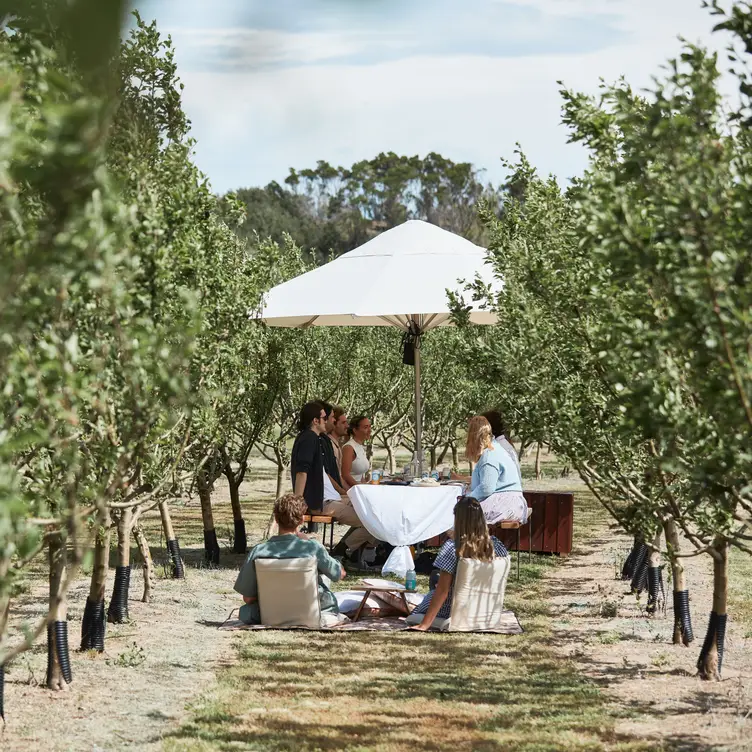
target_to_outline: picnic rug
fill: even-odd
[[[350,620],[333,626],[323,627],[316,629],[308,627],[275,627],[263,625],[249,625],[234,617],[238,609],[234,609],[218,629],[222,631],[261,630],[290,630],[352,632],[370,631],[383,632],[408,631],[410,627],[405,622],[404,617],[386,617],[362,618],[355,622]],[[524,631],[513,611],[503,611],[501,627],[493,630],[479,630],[472,633],[482,633],[511,635],[522,634]],[[437,630],[429,630],[434,634],[450,634]],[[451,634],[461,634],[461,632],[451,632]]]

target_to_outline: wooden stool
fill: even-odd
[[[528,525],[528,543],[529,541],[528,554],[530,560],[532,556],[532,529],[531,525],[532,509],[528,507],[527,512],[527,520],[524,524],[517,520],[502,521],[491,526],[491,530],[495,527],[504,530],[516,530],[517,540],[517,579],[519,582],[520,574],[520,531],[523,525]]]
[[[322,539],[325,546],[326,546],[326,540],[327,524],[329,527],[330,532],[328,548],[331,555],[334,547],[333,540],[333,534],[335,519],[331,516],[313,513],[315,514],[307,514],[303,516],[303,522],[310,523],[321,523],[324,527]]]

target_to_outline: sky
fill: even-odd
[[[559,79],[569,89],[596,94],[601,79],[611,83],[623,75],[636,89],[648,86],[664,62],[681,51],[679,37],[719,49],[724,40],[711,32],[714,20],[697,0],[133,0],[145,20],[156,19],[161,32],[172,35],[180,76],[185,86],[183,103],[197,141],[196,160],[217,192],[284,180],[290,168],[314,167],[319,159],[345,166],[385,151],[424,156],[432,150],[456,161],[468,161],[485,170],[485,177],[497,184],[506,174],[501,159],[513,157],[517,142],[542,174],[555,174],[563,183],[583,170],[587,157],[580,146],[567,143],[567,131],[560,123]]]

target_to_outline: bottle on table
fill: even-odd
[[[413,453],[413,457],[411,463],[411,473],[413,478],[421,478],[420,465],[418,458],[418,454],[417,451]]]
[[[407,571],[405,579],[405,589],[408,591],[415,591],[417,587],[417,578],[415,570],[411,569],[412,570]]]
[[[431,471],[430,476],[433,479],[438,482],[440,478],[440,474],[438,469],[434,467]]]

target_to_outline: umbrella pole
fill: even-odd
[[[422,475],[423,469],[422,432],[421,381],[420,342],[420,334],[414,339],[414,357],[415,379],[415,419],[416,441],[416,450],[418,454],[419,466],[419,471]]]

